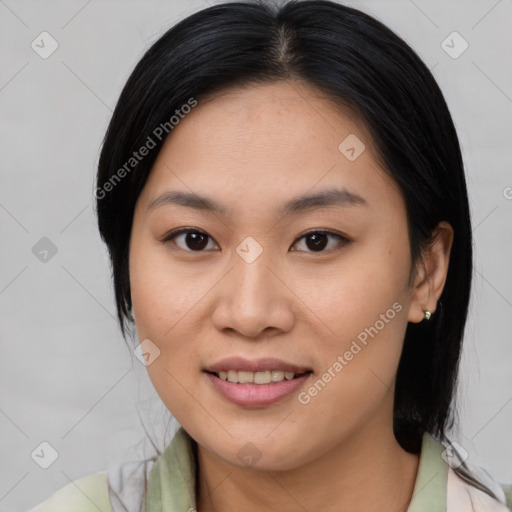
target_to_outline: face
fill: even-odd
[[[134,315],[139,338],[151,353],[147,370],[156,390],[171,413],[204,450],[223,461],[242,467],[251,457],[263,469],[291,469],[312,461],[359,435],[370,436],[380,429],[391,429],[394,382],[411,305],[409,275],[411,264],[405,205],[396,183],[379,167],[366,127],[308,86],[292,81],[229,89],[203,100],[175,126],[160,152],[136,206],[130,244],[129,271]]]

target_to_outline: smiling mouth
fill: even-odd
[[[307,371],[299,373],[286,371],[276,370],[259,371],[255,372],[230,370],[229,371],[207,372],[225,381],[237,384],[254,384],[267,385],[295,379],[304,376],[312,371]]]

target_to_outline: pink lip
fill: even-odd
[[[226,399],[236,405],[246,407],[259,407],[271,405],[283,399],[299,389],[310,376],[312,373],[307,373],[299,377],[289,380],[267,384],[256,384],[246,383],[242,384],[229,382],[222,379],[211,373],[206,373],[207,377],[213,385],[217,392]]]
[[[218,373],[221,371],[227,371],[231,370],[238,371],[248,371],[252,372],[272,370],[293,372],[298,373],[302,373],[310,371],[311,369],[283,361],[278,359],[270,358],[265,358],[252,361],[238,357],[234,357],[230,358],[224,359],[205,368],[205,371],[209,372]]]

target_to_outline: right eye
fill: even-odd
[[[189,252],[202,252],[208,245],[208,239],[214,240],[209,235],[202,231],[191,228],[187,228],[185,229],[180,229],[172,232],[164,238],[163,243],[172,242],[180,248]],[[182,245],[181,245],[176,241],[181,239]],[[218,245],[216,245],[217,249]]]

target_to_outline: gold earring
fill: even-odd
[[[427,311],[424,311],[425,316],[423,317],[427,320],[429,320],[431,317],[431,312]]]

